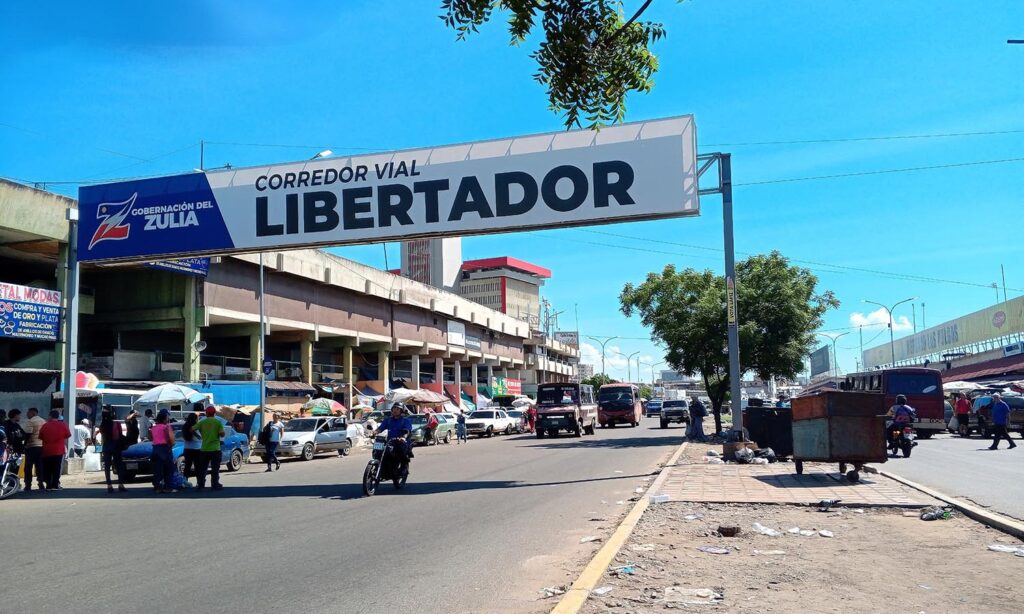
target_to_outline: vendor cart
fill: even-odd
[[[884,463],[887,459],[885,436],[885,396],[879,393],[827,390],[811,395],[794,398],[792,404],[793,457],[797,474],[803,474],[803,462],[838,462],[840,471],[852,482],[859,482],[859,473],[865,463],[873,462]]]

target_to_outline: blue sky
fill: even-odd
[[[646,16],[665,23],[669,37],[655,46],[661,65],[653,92],[629,98],[629,120],[695,113],[701,151],[730,151],[734,158],[736,245],[740,254],[777,250],[814,270],[842,302],[824,328],[842,331],[861,321],[879,321],[862,299],[891,303],[916,295],[918,326],[922,324],[920,303],[926,303],[927,323],[934,324],[992,304],[1003,263],[1011,299],[1024,289],[1024,250],[1020,236],[1024,161],[783,183],[755,182],[1024,158],[1024,46],[1007,46],[1006,38],[1024,38],[1024,5],[1018,1],[958,2],[811,1],[675,2],[660,0]],[[46,188],[74,196],[79,181],[181,172],[199,166],[199,140],[207,140],[206,165],[247,165],[306,158],[327,146],[339,153],[433,145],[561,129],[561,120],[549,112],[528,54],[537,41],[512,49],[500,20],[462,44],[438,20],[438,1],[221,2],[188,0],[174,3],[56,2],[0,8],[0,176],[48,183]],[[543,292],[563,314],[562,328],[572,328],[577,307],[583,335],[622,336],[609,347],[657,361],[662,356],[637,321],[624,319],[616,302],[621,286],[671,262],[681,267],[722,269],[720,200],[708,197],[699,218],[470,238],[462,246],[467,259],[509,254],[551,268],[554,273]],[[840,368],[854,370],[858,341],[856,329],[838,341]],[[384,262],[383,246],[338,249],[344,255],[380,267]],[[974,136],[847,141],[843,138],[1000,132]],[[864,341],[882,342],[885,329],[872,324],[864,328]],[[610,374],[625,377],[625,361],[612,353]],[[398,245],[387,245],[391,265],[398,261]]]

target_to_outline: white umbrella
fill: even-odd
[[[517,407],[530,406],[535,404],[535,401],[527,397],[528,398],[520,398],[513,401],[512,406]]]
[[[943,390],[946,392],[956,392],[973,390],[979,388],[979,385],[974,383],[963,381],[952,381],[954,382],[943,383]]]
[[[148,404],[153,405],[188,402],[193,402],[205,399],[206,395],[189,388],[177,384],[167,383],[153,388],[142,395],[136,401],[137,404]]]

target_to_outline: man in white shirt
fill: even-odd
[[[84,456],[85,449],[89,442],[91,437],[91,431],[89,419],[82,419],[74,428],[72,442],[72,456],[76,456],[80,458]]]
[[[153,409],[146,409],[143,416],[138,417],[140,437],[140,441],[148,441],[150,438],[150,432],[153,422]]]

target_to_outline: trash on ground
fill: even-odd
[[[766,465],[770,463],[770,461],[766,458],[754,457],[750,462],[750,464],[762,465]]]
[[[685,516],[684,515],[684,520],[690,521],[702,519],[704,515],[700,514],[689,514]]]
[[[616,501],[616,504],[619,505],[624,505],[625,503],[625,501],[624,500],[623,500]]]
[[[654,544],[634,544],[629,546],[629,549],[634,552],[647,552],[656,550]]]
[[[620,470],[615,470],[614,473],[616,473],[620,474],[624,473],[624,471]]]
[[[939,507],[930,507],[921,512],[920,517],[921,520],[930,521],[941,519],[948,519],[953,517],[953,513],[952,508],[946,507],[947,508]]]
[[[786,551],[782,550],[769,550],[761,551],[756,549],[752,552],[756,555],[781,556],[786,554]]]
[[[721,536],[726,537],[734,537],[740,533],[741,531],[740,527],[736,526],[718,526],[718,532]]]
[[[818,502],[819,512],[829,512],[830,508],[840,503],[842,501],[839,499],[825,499]]]
[[[800,528],[798,527],[793,527],[787,530],[787,532],[795,535],[800,533]]]
[[[931,587],[921,584],[917,585],[922,589],[927,590],[931,590]]]
[[[705,452],[705,456],[710,457],[719,457],[720,455],[718,452],[712,449],[710,449]]]
[[[830,538],[834,537],[834,533],[828,530],[823,529],[818,532],[819,535],[823,537]]]
[[[583,544],[581,543],[597,542],[602,540],[602,538],[598,536],[585,536],[580,539],[580,543]]]
[[[753,525],[753,530],[762,535],[773,537],[781,536],[783,534],[781,532],[775,529],[768,527],[764,526],[757,522],[756,521]]]
[[[761,458],[765,459],[768,463],[773,463],[778,461],[777,456],[773,449],[769,447],[754,450],[755,459],[755,463],[760,464],[764,463],[757,463],[756,459]]]
[[[688,588],[673,586],[669,586],[664,589],[664,601],[669,603],[701,605],[702,604],[713,604],[721,602],[724,599],[722,595],[709,588]]]
[[[858,508],[853,510],[855,514],[856,513],[859,514],[863,514],[865,513],[863,509]]]
[[[731,553],[729,549],[715,546],[701,546],[696,549],[705,553],[718,555]]]
[[[602,522],[606,520],[605,518],[599,517],[591,517],[588,521],[595,522]]]
[[[800,530],[799,533],[802,536],[812,536],[816,533],[812,530]]]
[[[721,458],[717,457],[705,457],[705,462],[708,464],[724,464],[724,462]]]
[[[539,592],[542,594],[543,598],[549,598],[560,595],[564,594],[568,588],[563,585],[561,586],[554,586],[542,588]]]
[[[997,552],[1014,554],[1016,556],[1024,557],[1024,546],[1016,546],[1004,544],[993,544],[988,546],[988,550]]]
[[[644,492],[644,490],[642,487],[638,487],[634,489],[634,491],[635,493],[640,494]]]
[[[738,448],[734,453],[734,458],[738,463],[742,464],[746,464],[751,462],[754,458],[754,453],[752,449],[746,448]]]
[[[591,592],[596,595],[601,596],[605,595],[612,591],[614,587],[608,586],[604,586],[593,589]]]
[[[634,574],[635,570],[633,566],[623,566],[612,571],[613,574],[618,575],[630,575]]]
[[[651,495],[649,498],[651,503],[665,503],[670,501],[671,497],[666,494],[659,494],[655,495]]]

